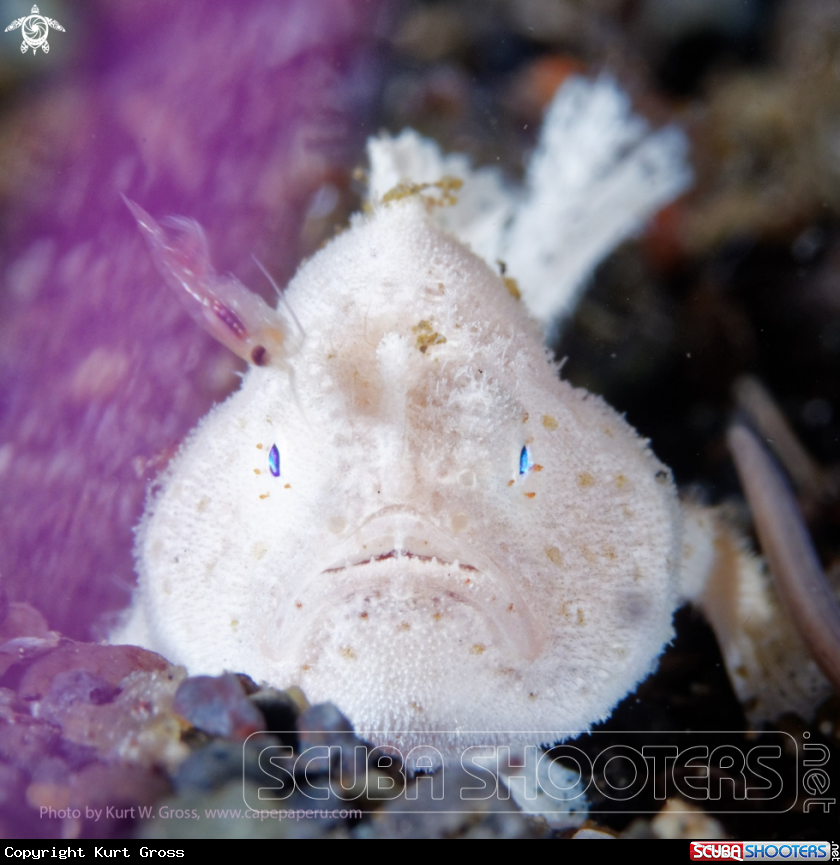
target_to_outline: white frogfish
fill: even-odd
[[[274,310],[230,277],[216,275],[199,225],[181,218],[163,228],[132,203],[160,269],[202,323],[251,364],[239,390],[201,420],[157,483],[137,532],[138,587],[126,619],[111,638],[155,649],[196,675],[240,671],[276,687],[300,686],[311,701],[332,701],[372,742],[404,748],[423,743],[449,756],[473,744],[532,744],[562,740],[600,720],[651,671],[673,634],[672,615],[679,603],[684,520],[669,471],[620,415],[598,398],[563,381],[544,344],[544,328],[570,309],[577,290],[599,259],[689,183],[683,135],[674,128],[653,132],[609,79],[569,81],[556,97],[522,189],[508,187],[492,169],[473,170],[463,156],[443,157],[435,145],[410,132],[371,141],[370,206],[298,271]]]

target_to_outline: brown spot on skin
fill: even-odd
[[[439,621],[441,619],[442,615],[441,613],[437,612],[433,614],[433,618],[435,621]]]
[[[584,546],[582,549],[582,553],[586,561],[590,563],[594,563],[596,559],[595,555],[588,547]]]
[[[203,513],[207,508],[210,502],[209,498],[203,497],[198,503],[196,507],[198,512]]]
[[[514,610],[514,605],[511,603],[508,607],[508,611],[511,612],[515,611]]]
[[[558,426],[558,422],[553,416],[549,415],[543,415],[542,418],[542,425],[547,429],[556,429]]]
[[[285,490],[286,489],[290,489],[291,487],[292,486],[288,483],[284,485]]]
[[[411,625],[407,622],[401,622],[399,626],[399,630],[403,631],[407,631],[410,630]]]
[[[302,607],[302,603],[300,602],[296,602],[295,604],[296,608],[301,609]]]
[[[508,483],[507,485],[508,487],[512,486],[515,482],[515,480],[511,479]]]
[[[264,494],[260,494],[259,498],[261,499],[265,499],[269,497],[270,494],[268,492]]]
[[[258,345],[253,348],[251,354],[251,361],[256,366],[265,366],[268,362],[268,353],[264,346]]]
[[[347,647],[342,648],[340,652],[341,656],[347,659],[356,659],[356,654],[352,647],[347,646]]]
[[[595,481],[594,477],[588,472],[581,472],[578,477],[578,483],[580,487],[585,488],[591,487],[594,485]]]
[[[536,493],[534,492],[526,492],[528,493],[524,493],[525,497],[532,499],[535,497]]]
[[[432,196],[420,196],[429,210],[436,206],[442,207],[454,205],[457,201],[457,197],[454,193],[462,187],[463,180],[447,175],[433,183],[411,183],[401,182],[384,194],[382,199],[383,205],[419,194],[423,191],[435,188],[441,191],[438,199]]]
[[[581,625],[585,624],[584,614],[581,608],[577,608],[577,624]]]
[[[533,692],[530,692],[529,695],[529,699],[534,700],[537,698],[537,694]]]
[[[628,479],[623,474],[619,474],[616,478],[616,486],[618,489],[622,489],[628,484]]]
[[[605,428],[604,431],[605,435],[609,437],[613,437],[613,433],[611,429],[609,428]]]
[[[504,276],[503,281],[509,293],[514,299],[519,300],[521,299],[521,293],[516,280],[512,277]]]
[[[523,420],[523,424],[527,422],[529,418],[529,414],[527,411],[524,415]]]
[[[417,335],[415,346],[420,352],[425,354],[430,346],[446,343],[446,338],[433,330],[430,320],[421,320],[416,326],[412,327],[412,332]]]
[[[367,611],[363,611],[360,615],[361,620],[362,619],[366,619],[368,618],[368,614]]]
[[[542,466],[538,464],[534,464],[531,469],[535,472],[539,472],[543,470],[543,466]]]
[[[261,474],[261,470],[259,469],[255,469],[253,470],[256,475],[260,475]]]
[[[481,655],[485,650],[485,646],[482,644],[474,644],[470,650],[472,654]]]
[[[410,706],[414,711],[419,712],[423,712],[424,710],[421,704],[420,704],[416,702],[411,702]]]
[[[547,556],[556,566],[561,567],[563,563],[562,555],[557,547],[552,546],[545,549],[545,551]]]
[[[301,671],[306,672],[310,670],[311,669],[310,665],[304,663],[301,667]]]
[[[259,442],[256,446],[257,449],[262,449],[263,447],[264,446],[260,443]]]
[[[570,614],[569,605],[567,602],[564,602],[561,607],[561,615],[565,618],[569,618]]]

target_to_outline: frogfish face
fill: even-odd
[[[299,685],[312,701],[333,701],[374,743],[407,746],[422,742],[452,755],[461,743],[531,743],[561,739],[598,721],[651,670],[671,634],[682,524],[671,477],[629,425],[601,400],[562,381],[544,349],[541,331],[491,268],[428,218],[423,201],[410,197],[361,216],[302,268],[284,294],[305,335],[282,367],[251,368],[239,391],[202,420],[160,481],[137,535],[139,586],[122,638],[158,650],[196,674],[237,670],[279,687]]]

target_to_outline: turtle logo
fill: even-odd
[[[22,37],[21,52],[25,54],[30,46],[33,50],[33,55],[37,53],[38,48],[42,49],[45,54],[49,52],[49,45],[47,39],[49,28],[65,32],[63,27],[53,19],[40,15],[37,5],[33,5],[30,15],[22,17],[14,21],[5,28],[5,33],[22,27]]]

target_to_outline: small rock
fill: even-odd
[[[502,780],[507,784],[513,799],[523,812],[543,819],[552,830],[559,830],[582,826],[588,815],[589,804],[579,772],[569,769],[538,751],[526,749],[524,764],[516,769],[510,770]]]
[[[250,695],[249,699],[260,711],[265,721],[265,730],[286,735],[281,737],[284,741],[291,739],[297,740],[296,730],[300,708],[291,695],[286,692],[267,687],[259,690]]]
[[[587,839],[595,840],[606,839],[614,840],[615,836],[605,831],[591,828],[581,828],[572,835],[572,839],[578,840]]]
[[[109,681],[83,670],[71,670],[57,674],[51,682],[49,690],[39,705],[38,716],[44,718],[57,726],[62,726],[61,720],[65,712],[77,703],[100,705],[112,702],[118,691]]]
[[[249,676],[243,673],[236,673],[235,675],[239,680],[245,694],[250,697],[252,695],[256,693],[260,690],[260,686]]]
[[[0,627],[0,644],[19,637],[30,637],[45,638],[51,633],[47,623],[42,614],[28,603],[20,602],[7,603]],[[3,605],[0,600],[0,614],[3,614]]]
[[[136,817],[136,805],[149,805],[170,792],[170,785],[160,773],[135,765],[94,763],[79,772],[71,774],[67,780],[71,792],[70,807],[84,809],[86,804],[92,807],[113,806],[117,812],[134,807]],[[115,814],[115,819],[125,819],[133,816],[129,814]]]
[[[373,764],[369,774],[368,765],[372,747],[356,736],[351,724],[331,702],[313,706],[304,711],[298,719],[299,742],[296,769],[300,784],[305,785],[306,781],[318,784],[317,774],[324,775],[329,769],[334,793],[354,802],[363,792],[371,799],[370,780],[371,776],[386,778],[386,772],[378,772]],[[394,767],[396,780],[390,779],[386,782],[389,788],[401,789],[403,778],[400,765]],[[388,768],[394,766],[395,761],[390,759]],[[329,767],[326,758],[331,758]]]
[[[266,742],[258,741],[264,737],[253,737],[244,746],[240,742],[218,739],[192,752],[177,768],[173,777],[173,784],[179,793],[191,790],[213,790],[221,787],[231,780],[246,778],[264,786],[271,783],[271,779],[260,767],[260,756],[266,744],[276,744],[270,737],[265,737]],[[288,759],[272,754],[273,769],[269,766],[270,772],[279,767],[292,775],[294,770],[294,759],[291,755]]]
[[[74,745],[84,758],[84,749],[92,749],[93,754],[108,762],[120,760],[145,766],[161,765],[174,768],[187,754],[189,749],[180,741],[181,726],[171,707],[177,687],[187,674],[182,668],[172,667],[164,671],[136,671],[129,674],[115,687],[103,678],[81,670],[66,671],[55,675],[43,700],[32,704],[33,714],[61,730],[63,737],[61,745],[64,754],[72,756]]]
[[[355,740],[354,728],[333,703],[324,703],[310,707],[301,714],[297,721],[297,727],[300,739],[300,750],[303,751],[307,748],[320,745],[335,745],[347,742],[347,734],[351,734]]]
[[[33,660],[57,647],[60,642],[60,636],[52,631],[46,638],[34,637],[18,637],[10,640],[0,645],[0,676],[4,675],[12,667],[22,662]]]
[[[192,725],[207,733],[228,738],[244,739],[253,733],[263,730],[265,725],[262,714],[247,698],[239,677],[233,674],[225,674],[217,677],[203,676],[191,677],[182,682],[175,695],[173,711]]]
[[[370,823],[360,825],[354,834],[360,837],[395,838],[535,838],[546,836],[544,825],[520,812],[511,798],[499,798],[498,794],[483,798],[462,798],[462,791],[476,789],[476,777],[460,768],[446,768],[432,776],[418,775],[400,795],[388,800],[379,811],[374,813]]]
[[[722,840],[728,837],[720,823],[714,818],[696,806],[678,798],[669,798],[662,809],[651,821],[650,827],[654,837],[662,839],[677,839],[684,840],[699,839]]]
[[[48,692],[54,678],[61,673],[74,670],[83,670],[116,686],[133,671],[163,671],[170,667],[168,661],[159,655],[136,646],[111,646],[72,642],[68,641],[43,657],[36,660],[24,674],[18,687],[18,695],[25,700],[39,700]]]
[[[333,837],[346,837],[346,823],[338,818],[322,817],[322,813],[331,814],[335,809],[348,811],[356,805],[333,799],[314,801],[297,792],[283,802],[260,800],[258,785],[239,778],[212,792],[189,791],[158,804],[155,809],[158,819],[144,821],[137,828],[136,839],[267,839]],[[261,815],[248,818],[242,816],[248,806],[260,809]]]
[[[43,721],[21,713],[15,713],[0,722],[0,758],[5,762],[26,772],[31,772],[45,756],[53,753],[59,739],[59,731],[53,726]]]
[[[39,612],[28,604],[19,602],[11,603],[6,602],[4,611],[2,602],[6,595],[0,594],[0,616],[2,620],[0,627],[0,676],[19,662],[32,659],[59,645],[60,637],[58,633],[50,631],[44,618]]]

